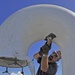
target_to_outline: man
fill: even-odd
[[[40,65],[39,69],[38,70],[37,75],[55,75],[57,71],[57,63],[55,63],[61,59],[61,53],[62,52],[58,51],[53,52],[48,58],[48,53],[51,48],[52,41],[55,37],[56,39],[56,35],[52,33],[51,32],[48,36],[47,35],[45,39],[46,41],[45,45],[44,45],[41,47],[39,52],[34,55],[34,57],[38,62]]]

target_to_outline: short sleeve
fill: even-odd
[[[41,62],[42,57],[41,59],[41,57],[36,61],[40,64]]]

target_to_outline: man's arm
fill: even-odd
[[[33,57],[37,60],[42,56],[38,53],[36,53],[36,55],[35,53]]]
[[[48,68],[48,56],[47,55],[43,55],[42,57],[41,64],[41,70],[44,72],[46,72]],[[37,60],[41,57],[39,53],[35,53],[37,54],[34,54],[34,58]]]
[[[48,56],[43,54],[41,62],[41,70],[44,72],[46,72],[48,68]]]

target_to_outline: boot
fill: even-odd
[[[53,39],[57,37],[56,36],[54,33],[51,33],[45,37],[46,42],[47,40],[47,38]]]

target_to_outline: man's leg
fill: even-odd
[[[52,41],[53,40],[48,38],[46,44],[41,48],[45,50],[43,53],[41,63],[41,70],[44,72],[46,72],[48,68],[48,53],[51,48]]]
[[[46,42],[45,45],[40,48],[39,54],[42,56],[42,54],[48,54],[48,52],[51,48],[52,41],[55,37],[56,39],[56,35],[52,33],[51,33],[45,37]]]
[[[41,47],[39,53],[41,57],[43,54],[48,55],[48,53],[51,48],[52,43],[52,39],[48,38],[46,43]]]

